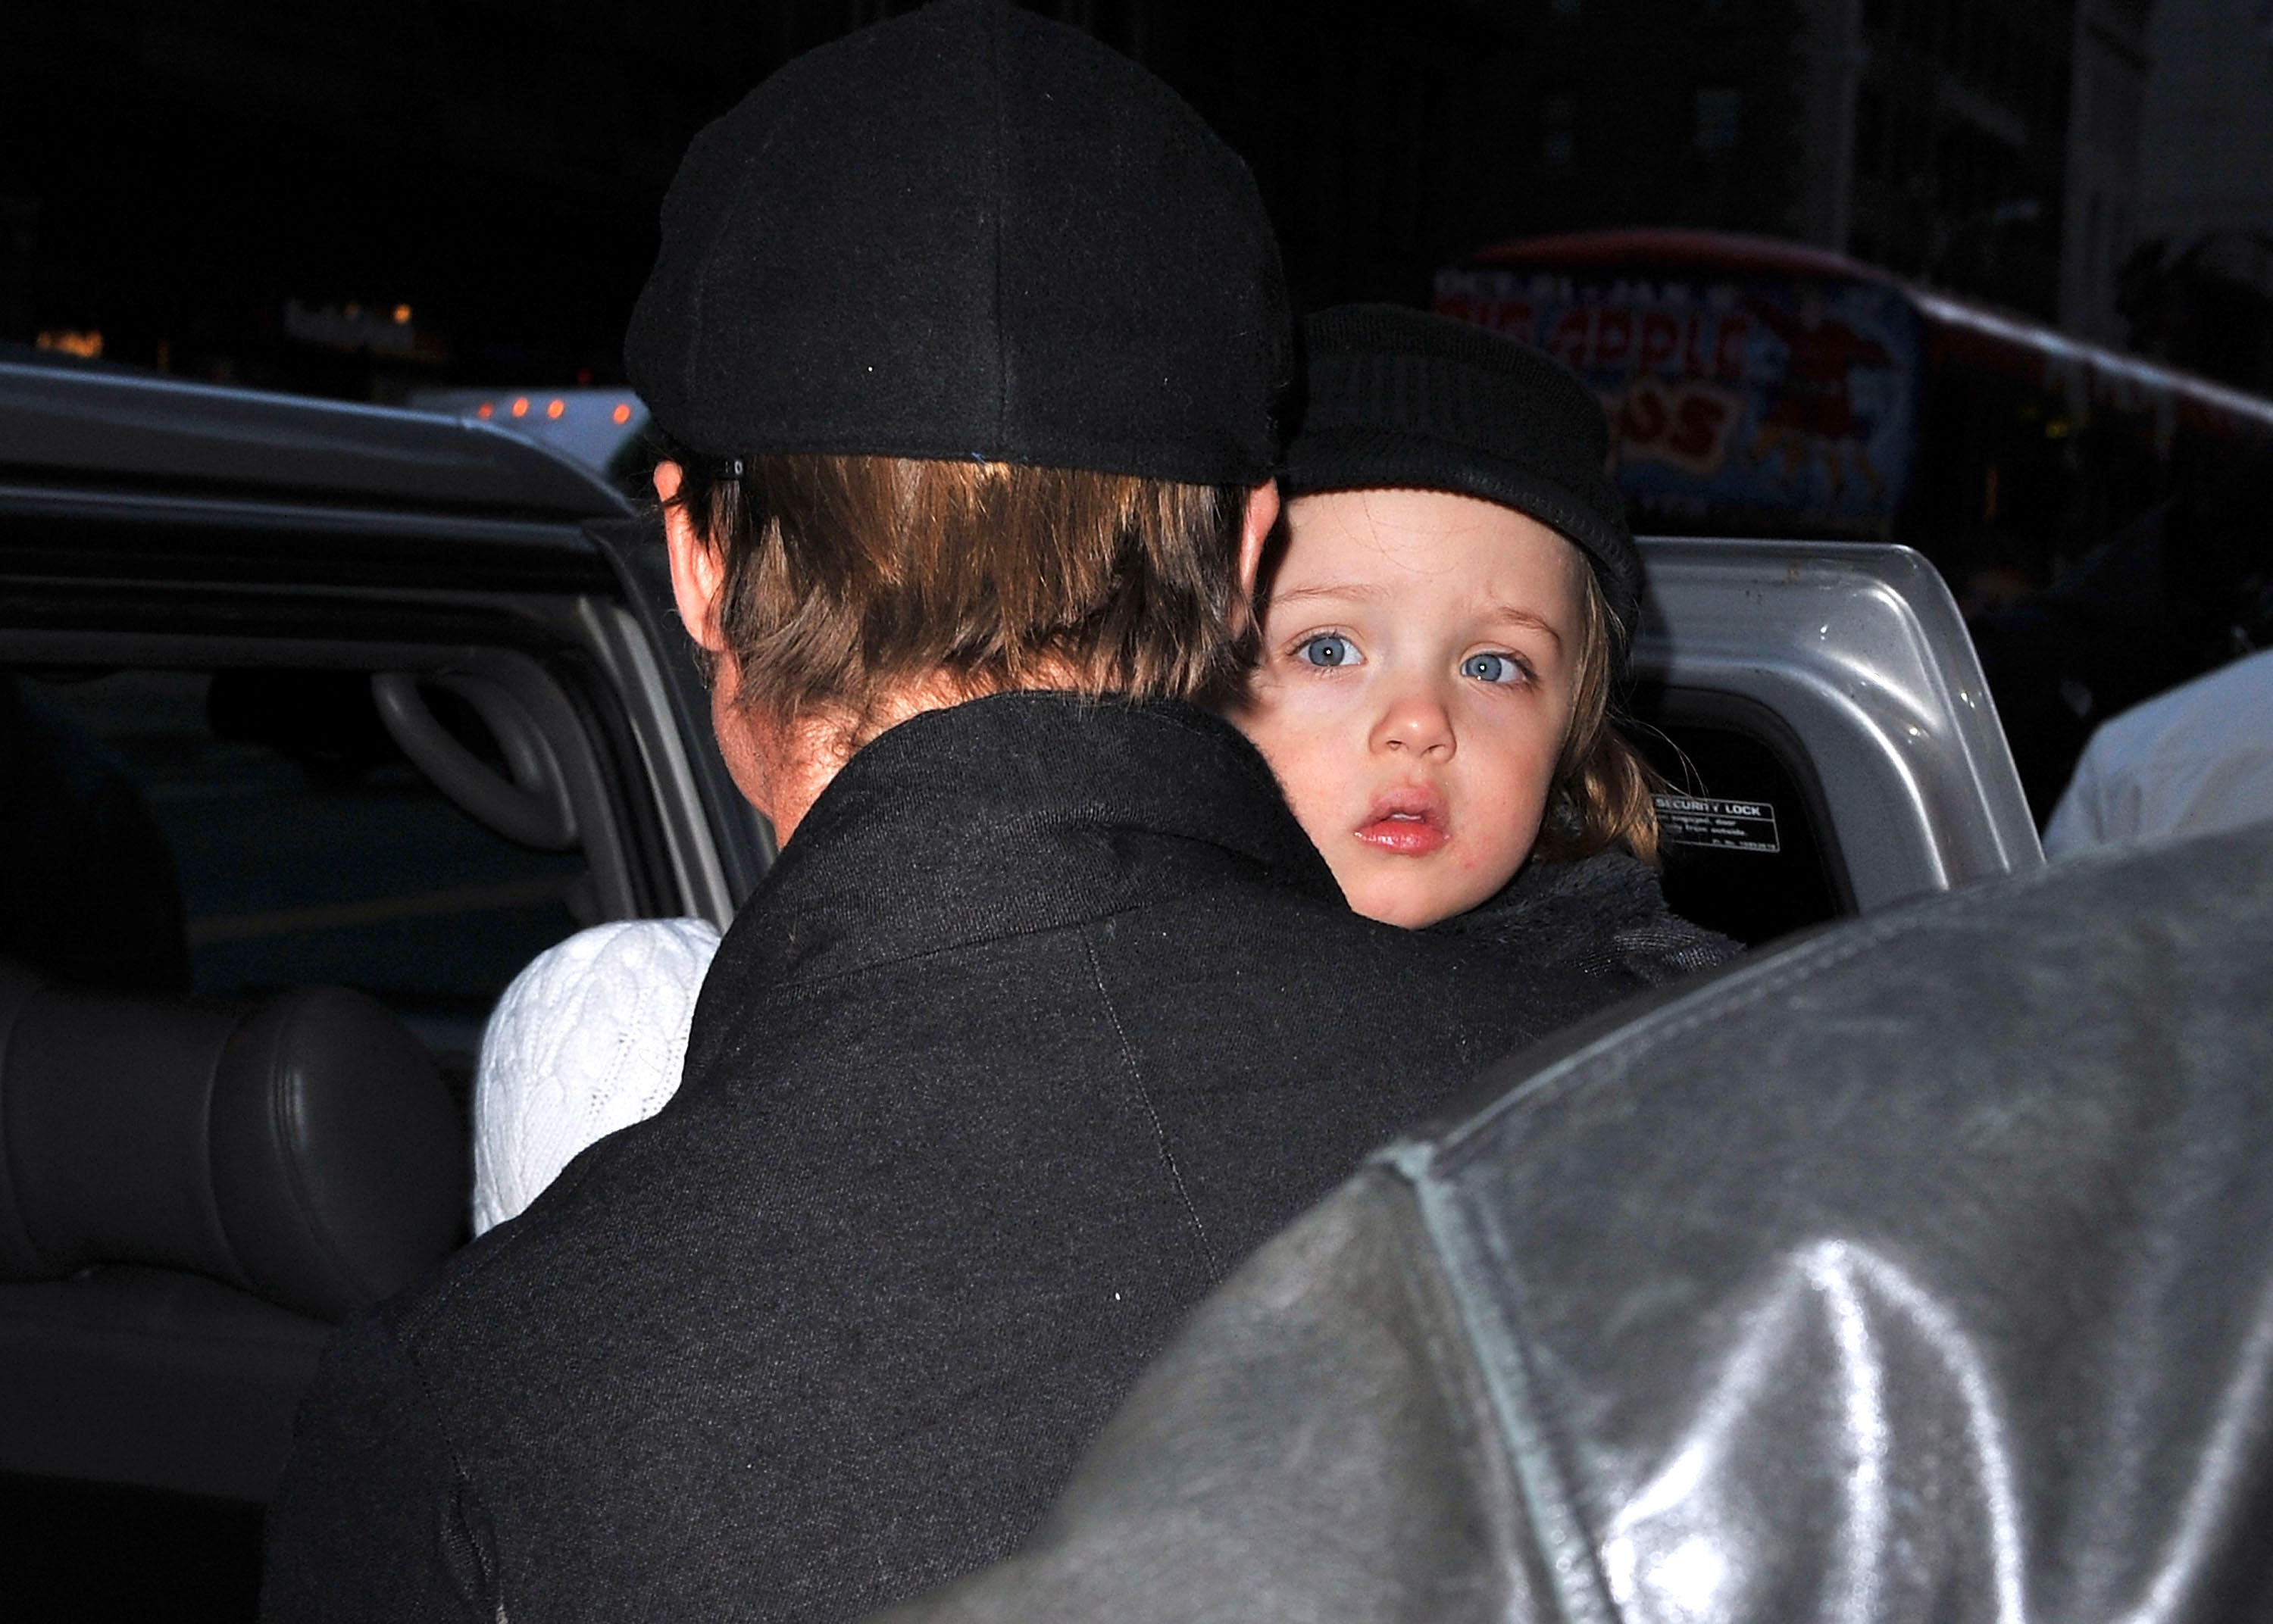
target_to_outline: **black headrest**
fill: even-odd
[[[0,1279],[54,1279],[95,1262],[130,1262],[200,1272],[307,1314],[337,1321],[401,1288],[456,1242],[468,1205],[469,1148],[459,1113],[424,1051],[389,1011],[364,995],[335,988],[297,989],[246,1010],[75,992],[46,984],[19,967],[0,963]]]

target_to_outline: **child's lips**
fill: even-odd
[[[1426,856],[1442,848],[1449,839],[1442,798],[1431,790],[1405,789],[1378,797],[1354,833],[1358,840],[1387,854],[1418,857]]]

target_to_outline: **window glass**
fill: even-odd
[[[392,745],[359,671],[22,672],[13,685],[15,752],[49,777],[43,805],[14,819],[30,842],[11,865],[44,864],[48,884],[1,947],[64,980],[164,991],[170,962],[178,991],[247,999],[311,983],[352,986],[388,1003],[428,1044],[455,1084],[466,1084],[483,1020],[505,985],[537,952],[574,931],[586,880],[580,855],[529,851],[484,827],[443,798]],[[469,717],[462,740],[479,753],[496,748]]]

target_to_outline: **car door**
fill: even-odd
[[[1628,710],[1636,740],[1668,782],[1658,800],[1668,899],[1677,909],[1749,944],[2043,862],[2041,849],[1985,681],[1954,600],[1934,568],[1914,550],[1893,545],[1656,537],[1642,540],[1648,581]]]
[[[486,1010],[529,957],[581,926],[618,918],[696,915],[723,926],[765,869],[768,837],[724,773],[685,637],[636,585],[661,566],[660,540],[608,485],[507,435],[446,419],[191,385],[148,376],[0,364],[0,959],[41,986],[49,1022],[234,1021],[317,983],[351,989],[401,1032],[463,1110]],[[91,1187],[72,1194],[79,1237],[20,1178],[0,1194],[31,1240],[0,1276],[0,1529],[9,1553],[11,1616],[162,1610],[174,1616],[248,1617],[257,1581],[260,1508],[289,1450],[291,1411],[335,1315],[184,1266],[167,1236],[138,1235],[134,1191]],[[0,1033],[0,1147],[37,1159],[49,1077],[19,1028]],[[106,1144],[153,1131],[124,1119],[95,1125]]]

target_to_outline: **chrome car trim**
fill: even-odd
[[[705,918],[723,931],[731,924],[737,906],[711,828],[701,814],[701,798],[662,672],[637,621],[619,605],[588,597],[579,600],[577,613],[586,644],[596,653],[624,703],[662,820],[684,912]]]

